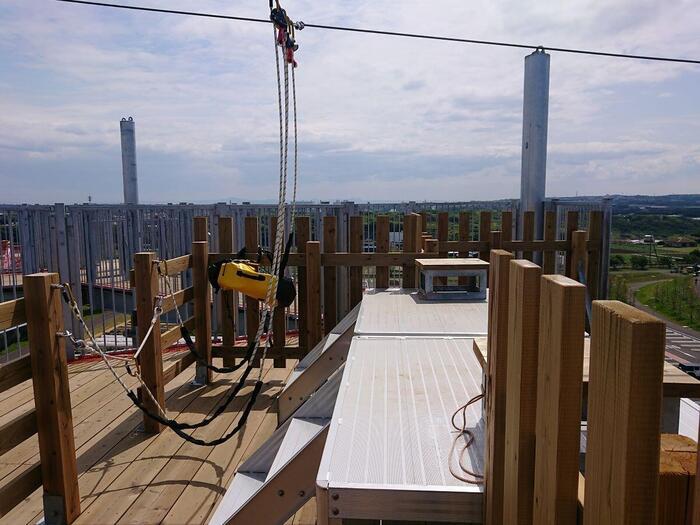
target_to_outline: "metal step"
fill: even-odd
[[[315,347],[296,366],[289,381],[279,396],[278,417],[278,424],[282,424],[316,391],[327,381],[329,377],[343,365],[354,333],[354,329],[360,308],[359,303]]]
[[[247,460],[239,466],[238,470],[210,521],[210,525],[263,523],[268,524],[282,524],[315,495],[315,481],[329,425],[340,385],[342,370],[333,374],[318,391],[305,402],[288,421],[278,428],[268,440]]]
[[[317,419],[305,419],[293,417],[290,421],[287,431],[266,479],[270,479],[293,458],[295,454],[314,438],[329,422],[329,418]]]

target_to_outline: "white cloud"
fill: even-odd
[[[145,200],[187,200],[192,178],[208,181],[195,191],[203,198],[219,199],[223,194],[266,199],[274,186],[278,133],[272,30],[267,25],[131,12],[47,2],[10,1],[0,9],[0,184],[5,188],[22,173],[7,173],[7,166],[33,173],[37,159],[58,159],[89,177],[91,164],[99,157],[99,177],[120,177],[118,119],[132,114],[137,122],[137,139]],[[297,79],[303,176],[301,195],[306,198],[474,198],[517,195],[521,132],[523,57],[527,51],[323,31],[310,28],[300,32]],[[594,193],[632,190],[630,183],[677,192],[698,191],[698,133],[697,106],[655,115],[652,106],[676,100],[670,93],[697,91],[698,69],[690,66],[618,60],[552,53],[548,191],[561,193],[585,185]],[[524,5],[516,0],[432,3],[416,0],[396,2],[287,0],[290,16],[310,22],[608,50],[688,56],[695,50],[700,4],[693,1],[575,0]],[[196,3],[197,10],[266,18],[259,0],[228,3],[204,0]],[[335,172],[339,157],[349,166],[375,174],[370,189],[354,181],[365,174],[324,182],[324,173]],[[44,194],[39,178],[35,187],[25,184],[0,200],[52,200],[51,192]],[[192,10],[192,1],[149,0],[148,5]],[[237,178],[259,182],[251,188],[230,187]],[[120,196],[96,189],[97,200],[118,200]],[[151,192],[145,178],[168,181]],[[625,100],[635,97],[633,107],[625,107]],[[688,132],[667,132],[674,127]]]

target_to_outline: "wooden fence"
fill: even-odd
[[[283,336],[275,340],[270,355],[278,361],[303,356],[342,315],[337,300],[339,270],[347,267],[347,290],[351,307],[362,298],[361,268],[374,265],[380,283],[386,283],[389,266],[401,266],[404,287],[415,286],[415,258],[476,251],[491,261],[489,301],[486,523],[575,523],[581,513],[585,524],[654,523],[659,509],[674,495],[658,470],[664,451],[659,434],[665,325],[652,317],[619,302],[595,301],[592,306],[588,398],[588,431],[585,481],[579,473],[579,448],[586,295],[596,298],[596,290],[565,276],[548,274],[556,252],[562,252],[569,274],[592,283],[601,247],[595,235],[595,216],[588,232],[578,230],[574,214],[570,218],[570,232],[566,240],[511,240],[507,229],[491,232],[487,215],[483,215],[479,238],[449,241],[424,237],[419,214],[404,217],[403,252],[387,252],[383,225],[377,252],[363,253],[361,220],[350,221],[350,234],[356,236],[348,253],[325,250],[304,231],[305,217],[298,218],[301,235],[289,264],[299,269],[299,315],[304,327],[299,344],[287,346]],[[0,367],[0,393],[32,378],[36,409],[0,426],[0,453],[6,453],[33,434],[38,434],[41,462],[0,488],[0,514],[4,514],[42,484],[46,513],[53,521],[73,522],[80,512],[76,463],[63,327],[63,310],[57,273],[25,276],[25,298],[0,304],[0,330],[27,323],[31,355]],[[229,331],[220,345],[212,345],[212,298],[206,276],[208,265],[233,253],[209,253],[206,221],[197,219],[192,254],[157,262],[152,253],[137,253],[132,280],[137,292],[137,326],[142,341],[163,290],[163,282],[191,270],[194,284],[162,302],[163,314],[193,302],[195,314],[184,322],[195,334],[197,350],[208,362],[218,355],[233,363],[246,353]],[[180,339],[179,326],[162,331],[157,319],[152,337],[148,339],[140,357],[142,374],[160,403],[165,385],[195,361],[189,353],[164,368],[161,351]],[[335,228],[331,219],[322,230],[330,249]],[[255,247],[257,224],[249,220],[249,247]],[[540,253],[543,266],[515,258],[514,251],[533,259]],[[197,379],[206,383],[210,378],[206,366],[198,368]],[[147,431],[160,432],[161,426],[146,419]],[[225,309],[224,294],[218,295],[216,308]],[[247,317],[249,333],[253,333],[253,317]],[[695,513],[700,513],[700,497],[695,497]],[[277,312],[275,323],[281,324],[282,312]],[[227,232],[224,218],[218,229]],[[444,226],[437,235],[444,238]]]
[[[586,525],[653,524],[691,524],[692,480],[688,481],[687,467],[672,462],[675,436],[660,436],[665,341],[665,323],[624,303],[613,301],[593,301],[590,340],[585,339],[584,324],[587,289],[580,283],[563,275],[546,275],[543,268],[527,260],[518,260],[506,250],[493,250],[490,255],[487,381],[487,454],[485,524],[537,524],[582,523]],[[583,364],[588,359],[589,371],[585,478],[580,473],[580,460]],[[482,354],[484,343],[476,341],[474,350]],[[695,497],[696,513],[700,502]]]
[[[61,296],[58,273],[29,275],[24,277],[24,298],[0,303],[0,331],[27,322],[30,354],[0,367],[0,392],[5,392],[31,378],[33,385],[35,408],[16,417],[0,427],[0,455],[7,453],[34,434],[38,434],[40,461],[0,487],[0,517],[6,514],[36,489],[43,485],[46,523],[72,523],[80,513],[80,508],[70,395],[67,369]]]

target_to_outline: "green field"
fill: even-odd
[[[645,286],[636,293],[636,300],[682,325],[695,329],[700,331],[700,299],[694,289],[694,278],[689,276],[667,280]]]

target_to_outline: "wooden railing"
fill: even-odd
[[[581,283],[561,275],[545,275],[543,268],[527,260],[518,260],[507,250],[495,250],[490,253],[489,300],[489,320],[486,369],[487,381],[485,523],[492,525],[503,523],[577,523],[592,524],[656,523],[657,510],[682,503],[688,495],[658,488],[669,472],[660,473],[660,431],[665,343],[665,324],[646,313],[618,301],[593,301],[590,338],[585,479],[579,472],[584,348],[587,343],[584,330],[586,288]],[[664,514],[664,523],[684,524],[689,507],[683,507],[678,520],[666,521],[670,514]],[[686,478],[677,477],[682,486]]]
[[[70,394],[67,369],[61,297],[58,273],[25,275],[23,282],[25,298],[0,303],[0,331],[27,323],[30,354],[0,367],[0,393],[32,379],[35,407],[9,421],[0,427],[0,455],[8,452],[34,434],[38,434],[40,462],[0,485],[0,517],[6,514],[36,489],[43,485],[46,523],[72,523],[80,513],[80,508]]]

